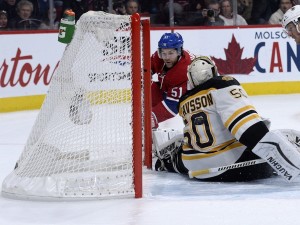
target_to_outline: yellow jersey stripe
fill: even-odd
[[[246,106],[241,108],[235,111],[227,120],[224,125],[225,125],[226,128],[230,127],[229,126],[237,116],[245,111],[247,111],[251,109],[252,109],[256,110],[255,109],[253,106],[249,105]]]
[[[238,142],[236,142],[231,145],[230,145],[226,148],[220,151],[212,153],[207,154],[203,153],[196,154],[190,155],[184,155],[186,154],[182,153],[182,159],[185,160],[193,160],[206,158],[215,156],[219,154],[223,153],[227,151],[233,150],[239,147],[240,147],[244,145]]]
[[[228,145],[236,141],[236,139],[232,139],[230,140],[225,142],[213,148],[206,152],[204,153],[214,152],[219,151]],[[182,147],[183,151],[195,150],[197,149],[195,149],[191,146],[187,144],[189,143],[184,143]]]
[[[261,117],[257,114],[253,114],[241,120],[236,124],[232,130],[231,134],[232,133],[234,136],[240,128],[242,126],[246,123],[256,118],[260,118]]]

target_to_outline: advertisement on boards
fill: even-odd
[[[195,28],[179,27],[172,29],[151,30],[151,54],[157,50],[157,44],[161,36],[167,32],[179,32],[182,36],[184,40],[184,48],[189,51],[197,55],[207,55],[212,57],[217,64],[220,75],[232,75],[242,83],[249,94],[265,94],[300,93],[300,46],[297,46],[293,40],[286,35],[281,27],[277,26],[267,26],[261,27],[247,26],[242,28],[232,27],[199,27]],[[0,102],[1,103],[0,111],[5,111],[15,109],[17,104],[20,109],[26,109],[30,103],[37,101],[34,107],[40,107],[42,101],[48,89],[51,78],[58,67],[66,45],[57,41],[57,32],[51,33],[29,33],[9,34],[1,33],[0,46]],[[38,101],[34,96],[39,96]]]
[[[20,96],[45,94],[51,78],[58,66],[64,50],[65,46],[57,41],[57,33],[46,33],[44,34],[15,34],[1,35],[0,44],[0,98]]]
[[[300,47],[295,44],[294,40],[288,37],[281,27],[267,27],[255,28],[251,28],[219,29],[193,30],[177,30],[182,34],[184,41],[184,47],[193,53],[203,55],[209,55],[213,58],[217,65],[221,74],[235,75],[238,80],[243,83],[285,81],[300,81]]]

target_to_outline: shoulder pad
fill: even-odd
[[[204,88],[213,88],[220,89],[234,85],[240,85],[240,84],[234,77],[228,76],[218,76],[211,79],[202,85],[207,87]]]

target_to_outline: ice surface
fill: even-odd
[[[215,183],[194,181],[178,174],[151,171],[145,169],[143,181],[144,195],[143,199],[126,199],[104,200],[69,202],[45,202],[14,200],[0,197],[0,225],[89,225],[93,224],[102,225],[201,225],[265,225],[269,224],[276,225],[299,225],[300,185],[300,176],[294,183],[287,183],[279,177],[245,183]],[[1,183],[6,175],[11,171],[22,150],[38,112],[39,111],[23,111],[25,112],[4,113],[0,115],[0,179]],[[270,118],[272,122],[271,129],[282,129],[287,128],[300,130],[300,94],[286,95],[250,96],[258,112],[263,116]],[[181,118],[177,118],[172,121],[165,122],[161,127],[182,128]]]

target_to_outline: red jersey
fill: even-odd
[[[155,52],[151,57],[151,67],[152,73],[158,75],[158,82],[152,82],[152,110],[156,117],[159,123],[175,116],[178,112],[177,106],[178,106],[179,99],[187,90],[187,80],[188,82],[187,73],[187,68],[190,63],[193,56],[187,51],[183,50],[183,53],[176,64],[173,67],[169,69],[164,66],[164,61],[158,56],[158,52]]]

